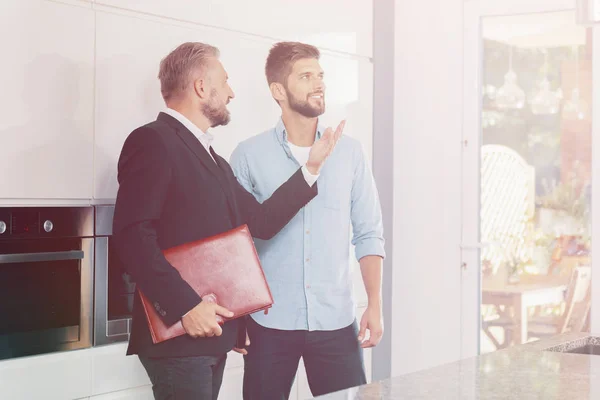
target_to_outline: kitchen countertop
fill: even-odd
[[[321,400],[333,400],[444,399],[538,399],[551,400],[555,399],[568,400],[600,399],[600,356],[575,354],[556,351],[546,351],[545,349],[563,350],[566,346],[573,347],[586,343],[600,344],[600,335],[585,333],[568,333],[551,338],[525,344],[413,373],[391,378],[381,381],[315,398]]]

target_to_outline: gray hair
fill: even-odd
[[[187,42],[180,45],[165,57],[161,60],[160,64],[158,77],[161,84],[161,91],[163,98],[166,102],[178,96],[185,91],[194,78],[194,74],[199,71],[203,72],[207,65],[209,58],[215,57],[219,57],[220,52],[216,47],[199,42]]]

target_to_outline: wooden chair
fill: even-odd
[[[550,315],[552,316],[535,317],[528,322],[528,337],[543,338],[567,332],[580,332],[584,331],[586,322],[588,320],[591,307],[591,266],[580,266],[574,268],[566,291],[564,311],[558,316]],[[507,347],[511,344],[513,331],[518,326],[509,314],[503,311],[497,319],[482,322],[482,330],[494,345],[498,349]],[[504,329],[504,338],[503,342],[499,342],[489,328],[498,327]]]
[[[566,298],[564,310],[561,315],[535,318],[528,325],[529,337],[543,338],[567,332],[582,332],[591,309],[591,266],[580,266],[574,268],[572,275],[566,294]]]

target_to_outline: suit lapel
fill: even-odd
[[[231,178],[226,165],[226,161],[213,150],[212,146],[210,149],[212,154],[220,169],[225,179],[227,184],[223,186],[228,202],[230,213],[234,226],[240,226],[242,220],[237,204],[234,187],[237,181],[235,182],[231,182]]]
[[[161,112],[158,117],[158,120],[166,123],[173,128],[178,136],[195,155],[210,172],[219,177],[220,173],[219,169],[206,150],[195,135],[176,119],[169,115]]]
[[[230,217],[234,226],[238,226],[240,219],[237,210],[234,193],[223,164],[225,160],[218,156],[211,147],[211,152],[214,158],[214,160],[193,133],[177,120],[169,115],[161,112],[157,119],[166,123],[173,128],[178,136],[201,162],[217,179],[227,199],[230,213]]]

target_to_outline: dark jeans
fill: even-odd
[[[220,356],[200,356],[169,358],[148,358],[142,356],[138,357],[145,368],[152,383],[155,400],[217,400],[221,385],[227,354]]]
[[[266,328],[255,322],[252,318],[248,318],[247,327],[251,344],[245,357],[243,388],[243,400],[288,400],[301,357],[303,358],[309,385],[313,396],[321,395],[365,384],[366,380],[363,363],[363,354],[357,338],[358,328],[356,321],[348,327],[333,331],[285,331]]]

